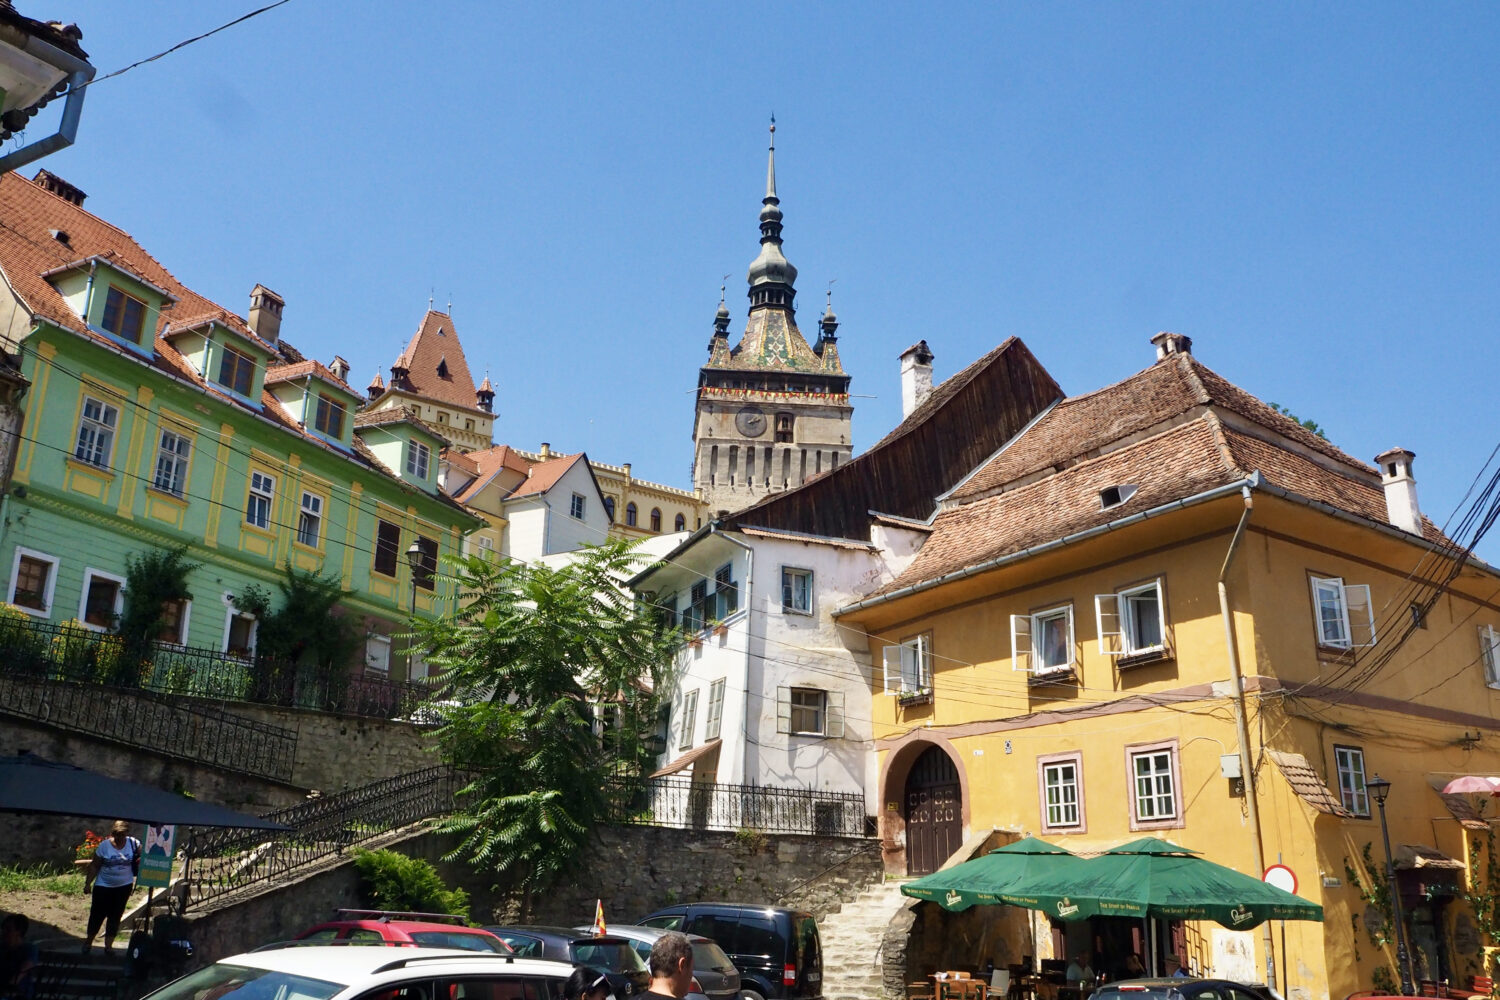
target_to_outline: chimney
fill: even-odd
[[[1184,335],[1164,331],[1157,334],[1151,338],[1151,343],[1156,346],[1157,360],[1163,360],[1173,355],[1180,354],[1191,355],[1192,338]]]
[[[902,403],[903,419],[907,417],[925,401],[932,391],[932,364],[934,356],[923,339],[900,354]]]
[[[258,283],[251,292],[251,303],[247,318],[249,327],[261,339],[269,344],[275,345],[279,337],[284,301],[281,297]]]
[[[1394,447],[1376,456],[1375,461],[1380,468],[1386,503],[1388,520],[1392,525],[1414,534],[1422,535],[1422,517],[1418,504],[1416,486],[1412,473],[1413,452]]]
[[[34,177],[34,182],[46,190],[76,206],[82,206],[87,196],[81,189],[42,168]]]
[[[628,462],[624,463],[622,467],[627,480],[631,478],[631,472],[632,464]]]
[[[542,442],[540,448],[539,456],[541,460],[545,461],[551,458],[550,444],[547,442]]]
[[[351,367],[348,361],[337,355],[335,355],[329,366],[331,373],[341,381],[347,382],[347,378]]]

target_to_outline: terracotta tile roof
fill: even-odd
[[[364,410],[355,414],[353,424],[354,428],[369,428],[405,424],[416,426],[445,445],[451,444],[448,438],[432,425],[420,419],[412,409],[405,407],[387,407],[379,410]]]
[[[555,457],[532,465],[528,480],[513,493],[513,497],[531,496],[544,493],[551,489],[574,464],[583,458],[582,452],[571,455]]]
[[[267,368],[264,381],[267,385],[300,379],[310,375],[346,392],[363,401],[363,395],[333,374],[326,366],[315,360],[305,360],[292,364],[271,366]]]
[[[463,457],[465,465],[472,465],[475,469],[472,480],[457,491],[456,496],[463,502],[471,502],[499,472],[507,468],[523,477],[529,476],[534,463],[514,449],[504,444],[479,451],[466,453]]]
[[[440,459],[467,476],[473,477],[479,475],[479,464],[471,458],[470,454],[451,448],[445,448],[441,454]]]
[[[1304,755],[1267,749],[1267,756],[1276,764],[1279,771],[1297,796],[1310,806],[1322,813],[1349,819],[1354,815],[1345,808],[1323,779],[1308,763]]]
[[[478,410],[475,385],[453,322],[447,314],[430,310],[425,315],[416,333],[393,365],[407,370],[406,382],[398,384],[393,376],[391,388],[408,392],[468,410]]]

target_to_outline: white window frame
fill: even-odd
[[[123,609],[124,592],[126,581],[124,577],[91,567],[86,567],[83,574],[78,607],[77,621],[90,630],[101,632],[108,631],[108,627],[95,625],[85,620],[90,586],[94,577],[111,581],[117,584],[113,613],[117,620]]]
[[[883,647],[883,666],[884,694],[904,695],[931,690],[933,685],[931,657],[931,632],[925,632]]]
[[[1041,677],[1061,675],[1074,671],[1077,661],[1073,607],[1070,603],[1022,615],[1011,615],[1012,669]],[[1067,628],[1067,660],[1059,665],[1038,666],[1033,641],[1046,621],[1059,617],[1065,618]]]
[[[681,717],[682,725],[679,735],[678,750],[683,751],[691,749],[694,745],[694,733],[696,726],[696,713],[700,689],[696,688],[684,694],[682,713]]]
[[[1363,750],[1358,747],[1334,744],[1334,752],[1338,792],[1342,805],[1356,817],[1370,818],[1369,796],[1366,784],[1366,774]]]
[[[187,491],[190,463],[194,443],[192,437],[182,431],[168,427],[159,427],[158,432],[158,445],[152,485],[156,490],[182,499]],[[163,482],[164,465],[170,470],[167,481]],[[170,435],[178,444],[174,446],[167,443]]]
[[[1154,743],[1130,745],[1125,748],[1131,831],[1171,828],[1181,828],[1184,824],[1182,792],[1178,746],[1176,739]],[[1144,817],[1141,811],[1143,800],[1136,771],[1136,760],[1143,757],[1166,757],[1166,770],[1158,770],[1154,759],[1151,773],[1145,776],[1154,786],[1145,798],[1153,800],[1153,809],[1160,798],[1159,782],[1164,777],[1168,780],[1172,810],[1170,814],[1160,813]]]
[[[254,615],[240,611],[233,605],[233,594],[226,592],[221,596],[226,609],[221,646],[221,652],[230,653],[231,626],[236,619],[247,620],[251,623],[249,634],[248,648],[245,654],[247,661],[254,661],[258,632],[259,619]]]
[[[313,492],[304,490],[301,495],[298,524],[296,536],[298,543],[311,548],[319,548],[322,542],[322,528],[324,500],[322,496]],[[312,541],[307,541],[305,527],[310,521],[312,525]],[[315,501],[309,506],[309,500]]]
[[[392,642],[391,637],[375,633],[368,633],[366,637],[364,664],[366,671],[383,675],[389,677]]]
[[[1079,833],[1086,832],[1086,818],[1081,751],[1066,752],[1037,757],[1038,771],[1039,808],[1042,831]],[[1054,804],[1049,794],[1054,786],[1048,780],[1055,774],[1061,779],[1062,769],[1072,767],[1072,777],[1070,785],[1059,780],[1056,786],[1059,790],[1058,802]],[[1062,789],[1072,787],[1073,802],[1064,801]],[[1070,805],[1073,813],[1071,821],[1067,819],[1066,810]],[[1058,811],[1058,818],[1054,819],[1054,806]]]
[[[407,459],[405,464],[407,474],[426,481],[430,466],[430,449],[424,444],[413,439],[408,439]]]
[[[119,422],[119,408],[91,395],[84,394],[79,413],[79,421],[74,438],[75,446],[72,456],[75,460],[94,467],[107,470],[112,467],[113,449],[117,435]],[[101,462],[85,456],[84,439],[85,431],[90,434],[88,453],[92,453],[102,450],[97,447],[101,435],[105,440]],[[99,406],[100,418],[92,418],[87,415],[90,403]],[[106,422],[103,418],[108,414],[113,414],[113,422]]]
[[[569,511],[570,517],[580,521],[584,519],[586,508],[586,499],[583,494],[575,492],[571,494]]]
[[[1369,585],[1347,585],[1341,577],[1326,577],[1310,576],[1316,644],[1323,647],[1343,650],[1374,647],[1377,641],[1373,607]],[[1333,598],[1337,617],[1324,619],[1322,599],[1324,593]],[[1338,630],[1337,634],[1331,634],[1324,626],[1333,626]]]
[[[257,470],[251,470],[245,513],[245,523],[262,530],[270,530],[272,509],[274,505],[276,477]],[[257,505],[256,500],[260,501],[261,519],[254,518],[251,513]]]
[[[188,643],[191,616],[193,601],[189,599],[184,599],[182,616],[179,625],[178,636],[177,640],[156,640],[167,645],[186,647]]]
[[[59,557],[28,548],[17,546],[14,553],[7,598],[8,603],[18,610],[35,617],[49,619],[52,611],[57,577],[60,565]],[[43,597],[44,608],[40,610],[15,604],[15,595],[20,561],[24,557],[49,564],[49,570]]]
[[[1165,652],[1168,646],[1168,633],[1162,580],[1158,578],[1145,584],[1124,588],[1114,594],[1095,595],[1096,625],[1100,654],[1106,656],[1121,656],[1126,657],[1157,652]],[[1129,603],[1132,599],[1148,593],[1154,593],[1158,610],[1159,642],[1149,645],[1141,644],[1136,633],[1134,617],[1128,613]]]
[[[705,741],[718,738],[721,734],[723,709],[726,685],[726,678],[720,678],[712,682],[710,686],[705,727]]]
[[[784,614],[812,615],[814,605],[813,588],[814,574],[812,570],[791,566],[782,566],[781,571],[781,609]],[[797,603],[796,581],[800,579],[805,581],[804,604]]]
[[[1478,627],[1481,657],[1486,685],[1493,689],[1500,689],[1500,630],[1491,625],[1483,625]]]

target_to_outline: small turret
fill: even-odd
[[[385,392],[385,384],[378,370],[367,388],[367,394],[370,400],[374,400]]]
[[[493,402],[495,394],[487,373],[486,373],[476,393],[477,404],[480,409],[488,413],[493,412]]]

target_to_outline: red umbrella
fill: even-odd
[[[1480,776],[1462,776],[1447,783],[1442,790],[1443,794],[1487,794],[1494,797],[1500,797],[1500,778]]]

